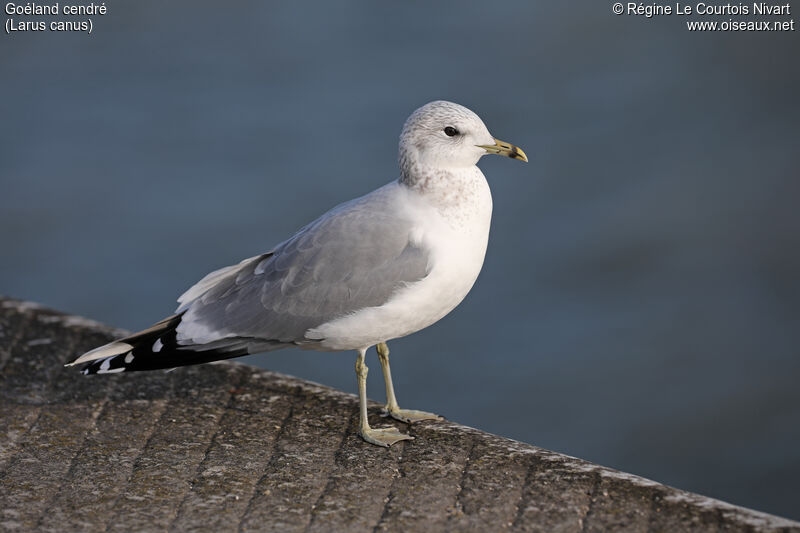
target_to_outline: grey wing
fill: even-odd
[[[384,304],[397,289],[423,278],[429,273],[429,256],[426,250],[411,241],[412,222],[397,214],[386,195],[367,195],[342,205],[327,213],[269,252],[210,274],[181,297],[178,312],[185,311],[178,333],[179,344],[205,344],[215,346],[246,341],[258,351],[306,342],[305,331],[360,309]]]

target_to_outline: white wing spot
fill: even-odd
[[[126,364],[130,364],[134,359],[132,352],[130,352],[125,356],[124,361]]]
[[[153,343],[152,350],[154,352],[158,352],[162,349],[163,345],[162,340],[158,339]],[[126,361],[127,363],[127,358]]]
[[[92,350],[86,353],[68,365],[71,366],[87,362],[98,360],[115,355],[121,354],[133,349],[132,345],[119,341],[115,341]]]

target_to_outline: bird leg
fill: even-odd
[[[376,348],[382,368],[385,384],[387,401],[384,412],[390,416],[403,422],[409,423],[427,420],[441,420],[441,417],[435,414],[427,412],[400,408],[397,402],[393,386],[389,361],[389,350],[388,345],[384,342],[377,344]]]
[[[371,428],[368,422],[367,415],[367,406],[366,383],[368,371],[365,361],[366,349],[358,349],[358,356],[355,367],[358,381],[360,406],[360,410],[359,433],[364,440],[368,442],[379,446],[388,447],[397,442],[403,440],[412,440],[414,437],[399,432],[396,428],[392,427]]]

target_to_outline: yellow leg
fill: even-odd
[[[427,412],[414,410],[402,409],[398,405],[394,391],[389,361],[389,350],[388,346],[385,342],[381,342],[376,347],[381,365],[385,383],[387,403],[386,402],[385,412],[395,419],[408,423],[426,420],[441,420],[441,417],[435,414]]]
[[[367,406],[366,383],[368,369],[365,363],[366,348],[358,350],[358,356],[356,364],[356,371],[358,382],[360,406],[360,410],[359,433],[364,440],[368,442],[379,446],[388,447],[397,442],[403,440],[413,440],[412,436],[400,433],[397,429],[393,427],[371,428],[368,422],[367,415]]]

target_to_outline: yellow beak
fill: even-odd
[[[487,153],[494,154],[503,155],[508,157],[526,162],[529,160],[523,150],[511,144],[494,138],[495,144],[493,145],[476,145],[479,147],[485,149]]]

